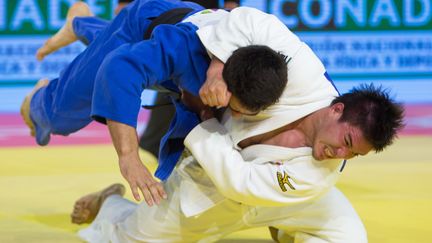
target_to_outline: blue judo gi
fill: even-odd
[[[190,23],[181,23],[174,25],[160,25],[155,28],[149,40],[143,40],[143,36],[152,20],[168,10],[175,8],[190,8],[194,10],[191,14],[204,9],[197,4],[175,0],[136,0],[127,7],[111,22],[102,30],[96,28],[94,32],[80,28],[80,21],[91,21],[91,18],[77,18],[74,22],[75,29],[82,39],[88,38],[90,45],[62,71],[59,77],[50,81],[49,85],[35,92],[30,105],[30,116],[35,125],[37,142],[41,145],[47,144],[51,134],[68,135],[88,125],[94,119],[103,122],[109,119],[135,127],[141,102],[140,97],[143,89],[156,85],[160,85],[169,89],[183,89],[196,96],[205,79],[210,59],[204,47],[196,34],[197,27]],[[183,150],[183,139],[199,122],[199,118],[182,104],[175,102],[176,114],[167,133],[162,139],[159,154],[159,166],[155,175],[164,181],[171,173]],[[82,22],[82,26],[89,26]]]

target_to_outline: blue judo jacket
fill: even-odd
[[[143,90],[155,85],[163,86],[169,89],[174,87],[185,90],[196,96],[205,79],[210,59],[196,33],[197,27],[190,23],[182,23],[175,25],[162,24],[154,28],[150,40],[143,40],[143,36],[153,19],[172,8],[191,8],[196,12],[204,9],[197,4],[175,0],[136,0],[125,9],[111,22],[91,22],[91,18],[75,18],[74,23],[74,31],[81,37],[87,37],[88,47],[64,69],[58,78],[51,80],[49,84],[35,93],[30,104],[31,109],[30,116],[36,128],[36,140],[41,145],[47,144],[51,134],[68,135],[88,125],[93,119],[100,120],[111,119],[135,127],[141,103],[140,97]],[[176,114],[168,132],[161,142],[159,166],[156,172],[157,177],[164,180],[169,176],[178,160],[183,149],[183,139],[199,122],[199,118],[182,104],[176,102]],[[91,24],[101,28],[84,29]],[[82,32],[78,29],[83,26]]]
[[[130,125],[135,127],[141,101],[140,96],[144,88],[159,85],[169,88],[173,83],[181,89],[189,92],[194,95],[198,96],[198,92],[205,80],[210,59],[205,49],[196,34],[197,27],[190,23],[183,23],[175,25],[161,25],[155,28],[150,40],[134,44],[125,44],[115,50],[106,57],[101,67],[102,71],[97,74],[93,96],[92,117],[102,117]],[[186,136],[199,122],[199,118],[181,103],[175,102],[176,112],[175,116],[166,135],[162,138],[159,155],[159,166],[155,175],[163,181],[170,175],[178,160],[184,147],[183,140]]]

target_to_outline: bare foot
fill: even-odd
[[[79,224],[87,223],[91,223],[95,218],[98,213],[100,208],[105,200],[108,196],[117,194],[123,196],[125,192],[125,187],[121,184],[113,184],[106,188],[101,191],[89,194],[81,198],[75,202],[74,208],[71,217],[72,223]]]
[[[35,130],[34,125],[30,117],[30,103],[34,94],[36,93],[36,91],[43,87],[47,86],[49,82],[47,79],[40,79],[36,84],[33,89],[24,99],[21,105],[20,112],[23,119],[26,125],[30,128],[30,132],[31,136],[35,137]]]
[[[66,46],[74,42],[78,39],[73,30],[72,24],[74,17],[79,17],[94,16],[87,4],[83,2],[79,1],[74,3],[69,9],[67,13],[66,22],[64,26],[55,34],[44,43],[44,45],[37,50],[36,57],[39,61],[43,60],[45,56],[57,50],[62,47]]]

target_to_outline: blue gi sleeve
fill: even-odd
[[[151,39],[132,44],[124,44],[106,56],[97,73],[92,101],[92,117],[99,121],[109,119],[135,127],[138,113],[140,108],[140,97],[143,89],[172,79],[176,85],[185,90],[197,96],[199,88],[204,81],[209,62],[209,58],[204,48],[196,35],[196,27],[191,24],[181,24],[179,25],[161,25],[154,29]]]

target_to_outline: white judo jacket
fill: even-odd
[[[334,186],[340,174],[340,170],[343,162],[340,160],[314,161],[309,147],[291,148],[262,144],[250,146],[240,151],[236,150],[232,139],[226,128],[215,119],[212,119],[202,123],[192,130],[185,140],[185,145],[193,156],[186,157],[179,165],[177,171],[182,178],[180,188],[180,203],[183,213],[187,216],[193,216],[203,212],[227,198],[245,204],[255,206],[292,206],[316,200]]]
[[[286,56],[288,61],[288,83],[278,102],[255,116],[244,116],[240,119],[226,118],[221,126],[216,120],[209,120],[196,127],[185,140],[185,145],[194,156],[183,159],[177,170],[183,177],[181,188],[181,208],[186,216],[196,215],[208,209],[227,198],[249,205],[270,206],[285,206],[314,200],[327,191],[336,183],[343,162],[339,160],[323,161],[314,161],[311,148],[289,148],[267,145],[254,145],[240,151],[237,145],[240,141],[253,136],[271,131],[295,121],[315,111],[328,106],[338,93],[326,73],[324,66],[311,49],[274,16],[249,7],[239,7],[229,13],[222,10],[211,12],[200,12],[186,19],[199,27],[197,33],[210,55],[214,55],[224,62],[237,48],[249,45],[266,45]]]

